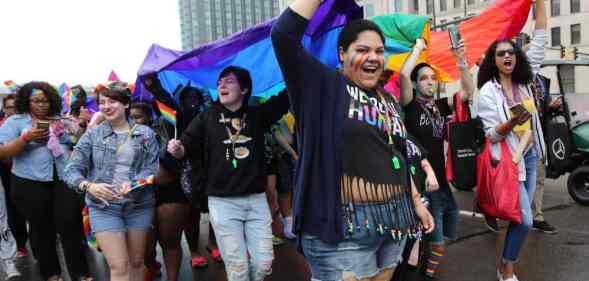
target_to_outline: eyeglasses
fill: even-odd
[[[30,103],[37,104],[50,104],[50,101],[48,100],[35,100],[31,99],[30,102]]]
[[[508,49],[504,50],[500,50],[496,52],[496,56],[499,57],[504,57],[507,53],[510,57],[511,56],[515,55],[515,50],[513,49]]]

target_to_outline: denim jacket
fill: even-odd
[[[53,182],[55,173],[54,168],[56,166],[59,179],[64,180],[64,169],[70,154],[73,143],[69,135],[63,134],[59,139],[60,144],[65,153],[55,158],[47,147],[47,142],[32,141],[27,144],[22,152],[13,157],[13,164],[11,172],[18,177],[34,181],[43,182]],[[32,125],[32,117],[28,114],[17,114],[10,117],[4,122],[0,128],[0,143],[6,144],[18,138],[24,132],[31,129]]]
[[[80,139],[75,147],[65,170],[67,184],[75,190],[83,180],[87,180],[91,182],[112,184],[116,165],[116,145],[115,134],[109,121],[105,121],[98,126],[87,131]],[[129,179],[132,181],[139,179],[145,179],[152,175],[156,175],[158,170],[159,148],[155,133],[149,127],[141,125],[134,126],[132,123],[130,125],[134,128],[131,134],[131,144],[135,152],[130,171]],[[138,191],[131,192],[129,198],[135,201],[143,201],[150,198],[153,199],[153,190],[151,188]],[[98,202],[89,192],[86,197],[94,202]]]

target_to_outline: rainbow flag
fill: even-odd
[[[138,189],[145,186],[152,185],[155,183],[155,176],[151,175],[148,178],[144,179],[140,179],[136,180],[131,183],[131,191]]]
[[[18,86],[15,82],[11,80],[6,80],[8,81],[4,81],[4,85],[13,93],[17,91],[19,87]]]
[[[158,107],[161,113],[165,120],[172,124],[174,126],[176,126],[176,111],[172,109],[164,104],[158,101],[156,101]]]

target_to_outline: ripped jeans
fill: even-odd
[[[261,281],[271,273],[271,268],[274,257],[271,226],[272,219],[265,193],[236,197],[221,197],[209,196],[208,200],[210,220],[214,229],[218,246],[225,264],[228,281]]]

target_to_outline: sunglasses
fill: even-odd
[[[496,52],[496,56],[499,57],[504,57],[507,53],[510,57],[511,56],[515,55],[515,50],[513,49],[508,49],[504,50],[501,50]]]

